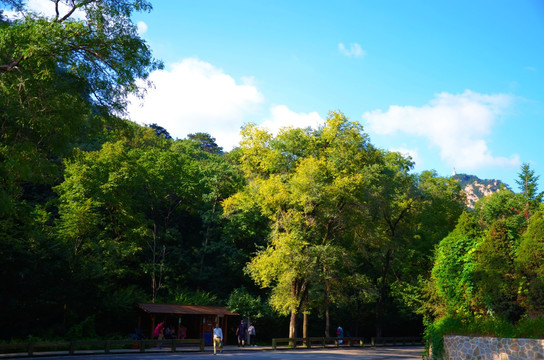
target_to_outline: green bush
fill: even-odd
[[[444,351],[443,335],[455,333],[459,329],[463,327],[462,320],[450,317],[445,317],[433,322],[427,319],[423,322],[425,323],[424,340],[426,345],[425,350],[428,357],[432,351],[432,359],[441,359]]]
[[[530,318],[520,320],[517,325],[516,330],[516,337],[523,338],[544,338],[544,316],[533,319],[528,319]]]
[[[83,320],[82,322],[71,327],[65,335],[67,339],[72,340],[93,339],[97,339],[98,337],[96,333],[96,315],[92,315]]]

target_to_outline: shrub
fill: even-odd
[[[544,316],[539,317],[534,319],[528,318],[521,319],[518,323],[516,329],[516,337],[523,338],[544,338]]]

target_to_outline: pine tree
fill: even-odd
[[[521,171],[518,175],[518,179],[516,182],[520,189],[526,200],[526,204],[525,217],[528,219],[530,216],[531,212],[535,211],[539,206],[544,196],[544,192],[538,193],[538,182],[539,176],[536,176],[528,163],[523,163],[521,166]]]

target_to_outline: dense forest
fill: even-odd
[[[264,335],[324,335],[339,323],[354,336],[422,335],[424,318],[430,336],[441,331],[435,324],[477,318],[499,318],[514,324],[525,318],[542,318],[544,299],[543,195],[536,188],[537,177],[526,164],[520,174],[520,194],[504,189],[478,202],[475,210],[465,209],[460,183],[430,171],[414,174],[412,159],[374,147],[361,125],[338,111],[330,112],[324,125],[317,129],[284,128],[277,136],[251,123],[243,127],[240,146],[225,153],[210,133],[196,133],[176,140],[153,119],[143,126],[124,119],[127,95],[142,92],[135,83],[161,67],[129,18],[134,11],[151,11],[151,4],[142,0],[71,1],[70,11],[48,18],[28,12],[20,0],[0,0],[4,5],[25,15],[13,20],[0,14],[0,255],[2,259],[0,311],[5,326],[0,329],[0,340],[126,336],[134,328],[136,302],[224,305],[256,320]]]

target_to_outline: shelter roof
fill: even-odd
[[[197,305],[164,304],[144,303],[138,303],[138,307],[144,311],[151,314],[169,314],[192,315],[238,315],[237,313],[233,313],[223,306]]]

